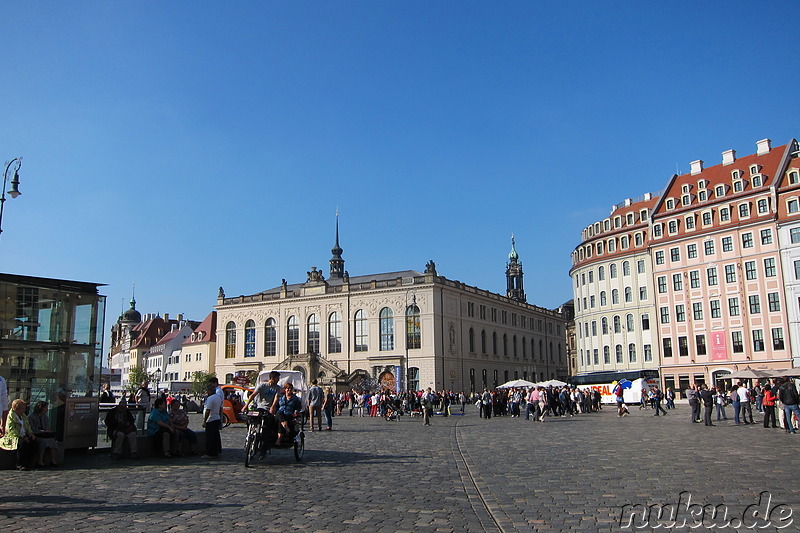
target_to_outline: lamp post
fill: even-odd
[[[13,198],[18,197],[21,193],[19,190],[19,180],[18,171],[21,166],[22,158],[15,158],[8,162],[7,162],[4,174],[2,193],[0,197],[0,235],[2,232],[2,220],[4,204],[6,200],[6,188],[9,178],[9,172],[13,167],[13,177],[11,180],[11,187],[8,191],[9,196]]]

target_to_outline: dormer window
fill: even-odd
[[[649,217],[648,211],[649,210],[645,209],[641,211],[640,212],[640,220],[643,221],[647,221]]]
[[[668,224],[668,233],[673,234],[677,233],[678,229],[678,224],[676,220],[670,220]]]
[[[626,221],[627,225],[632,225],[634,222],[634,216],[632,213],[628,213],[626,217]]]
[[[674,199],[670,198],[666,200],[666,208],[667,210],[671,210],[674,209],[675,205],[674,204]]]
[[[629,245],[629,237],[627,236],[622,236],[621,241],[621,248],[624,250],[628,249]]]
[[[737,180],[741,178],[741,171],[739,170],[734,170],[731,172],[732,180],[733,181]]]
[[[611,220],[607,219],[603,221],[604,230],[607,231],[610,229],[610,221]]]
[[[768,212],[769,210],[768,200],[765,198],[763,198],[758,200],[757,204],[758,208],[758,213],[760,214],[764,214]]]
[[[634,235],[635,246],[642,246],[643,242],[643,234],[638,232]]]
[[[750,168],[750,172],[751,176],[759,173],[759,166],[757,165],[751,165]]]
[[[690,186],[688,184],[684,184],[682,187],[682,193],[684,194],[688,194],[690,190]]]
[[[615,228],[619,228],[621,225],[621,217],[618,216],[614,218],[614,226]]]
[[[749,212],[749,204],[745,203],[739,205],[739,218],[748,218],[750,213]]]
[[[721,221],[725,222],[730,220],[730,209],[727,207],[722,207],[724,208],[720,208],[719,212],[720,220]]]
[[[198,341],[202,341],[203,337],[203,332],[199,332],[197,335],[197,339]]]
[[[698,193],[698,200],[701,202],[703,202],[707,200],[707,191],[705,190],[700,190]]]
[[[702,222],[704,226],[709,226],[712,222],[712,213],[707,211],[702,214]]]
[[[698,181],[698,188],[701,189],[705,189],[708,185],[709,184],[708,180],[702,180],[702,179]]]
[[[693,216],[689,216],[685,218],[685,226],[687,230],[690,229],[694,229],[695,225],[694,217]]]
[[[617,251],[616,250],[616,244],[614,239],[610,239],[607,243],[607,248],[609,252],[609,253]]]
[[[760,187],[762,184],[763,179],[761,175],[756,175],[752,177],[752,186],[755,187]]]
[[[691,202],[691,196],[687,194],[682,196],[682,204],[685,206],[690,204]]]
[[[717,198],[724,196],[725,192],[725,187],[722,185],[720,185],[716,187],[715,192],[716,197],[719,197]]]
[[[194,333],[192,333],[190,337],[190,342],[195,342],[196,338],[196,334]]]
[[[741,192],[743,189],[743,182],[740,180],[738,180],[733,182],[733,188],[734,192]]]
[[[603,253],[604,246],[602,241],[601,241],[597,243],[597,253],[598,255],[602,255]]]
[[[800,183],[800,172],[799,174],[797,170],[793,170],[788,173],[789,180],[789,184],[796,184]]]
[[[654,224],[653,227],[653,236],[656,237],[661,237],[662,235],[662,225],[660,224]]]

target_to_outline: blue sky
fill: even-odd
[[[346,266],[351,276],[406,269],[421,269],[433,258],[441,275],[499,293],[505,290],[504,270],[513,232],[524,267],[529,302],[552,308],[571,298],[570,257],[583,227],[606,216],[613,203],[663,188],[676,167],[683,173],[694,158],[715,165],[726,148],[752,154],[756,141],[769,136],[777,146],[800,134],[797,105],[798,4],[790,2],[343,2],[144,2],[9,2],[4,4],[4,30],[0,35],[4,82],[0,95],[2,160],[23,156],[20,197],[6,203],[0,247],[0,271],[99,282],[108,298],[107,330],[127,303],[134,280],[139,311],[203,318],[214,306],[219,285],[230,295],[249,294],[287,282],[301,282],[312,265],[327,271],[337,206]]]

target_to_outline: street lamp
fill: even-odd
[[[19,190],[19,180],[18,171],[21,166],[22,158],[15,158],[8,162],[7,163],[4,174],[2,193],[0,197],[0,235],[2,232],[2,221],[3,209],[6,198],[6,186],[9,179],[9,171],[13,168],[13,177],[11,180],[11,187],[8,191],[9,196],[13,198],[18,197],[21,193]]]

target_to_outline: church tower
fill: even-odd
[[[336,217],[335,244],[331,251],[332,251],[332,257],[330,260],[330,279],[343,278],[345,273],[344,266],[345,262],[341,256],[343,251],[339,244],[339,236],[338,211],[337,209]]]
[[[512,249],[508,256],[508,261],[506,270],[507,284],[507,297],[516,301],[526,303],[526,298],[523,286],[523,274],[522,263],[515,248],[515,241],[512,234],[511,244],[512,242]]]

